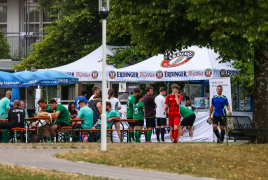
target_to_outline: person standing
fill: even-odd
[[[144,109],[143,96],[139,94],[135,97],[135,102],[133,107],[134,109],[134,113],[133,118],[139,120],[135,122],[135,136],[136,142],[140,142],[140,131],[138,130],[142,130],[144,125],[144,114],[145,110]]]
[[[174,84],[171,86],[172,90],[172,94],[167,95],[164,108],[163,110],[163,114],[165,114],[167,109],[169,108],[169,125],[171,129],[173,138],[173,143],[177,143],[178,139],[178,132],[180,121],[180,114],[179,107],[181,100],[181,95],[177,93],[179,93],[180,86],[176,85],[178,84]]]
[[[100,94],[100,89],[97,87],[93,87],[92,90],[93,94],[90,98],[89,101],[93,99],[94,99],[94,97]]]
[[[121,105],[120,101],[116,98],[114,96],[115,90],[113,89],[109,89],[108,93],[108,97],[107,101],[110,101],[111,103],[111,108],[117,112],[121,109]]]
[[[182,106],[186,106],[186,102],[191,99],[187,96],[186,97],[186,93],[184,92],[182,92],[181,95],[181,104]]]
[[[90,100],[88,105],[93,111],[93,124],[96,124],[98,120],[99,119],[100,119],[102,112],[102,103],[100,99],[99,95],[97,95],[91,100]]]
[[[82,90],[81,92],[81,96],[78,96],[75,101],[75,107],[79,112],[80,108],[79,103],[80,100],[84,100],[85,104],[88,105],[88,102],[86,98],[88,93],[87,90]]]
[[[183,118],[183,119],[180,124],[180,129],[179,133],[180,131],[181,142],[183,142],[183,127],[186,126],[189,132],[190,140],[191,143],[192,141],[193,135],[193,131],[192,127],[194,122],[196,118],[196,116],[194,112],[190,109],[187,107],[180,105],[179,104],[180,113]]]
[[[209,120],[211,120],[212,119],[211,116],[214,109],[213,117],[213,130],[215,134],[217,137],[217,143],[222,143],[224,140],[225,132],[225,128],[226,124],[224,121],[222,116],[226,116],[226,106],[229,113],[232,116],[230,105],[226,96],[224,95],[222,95],[223,87],[220,85],[218,85],[216,91],[217,91],[217,95],[213,96],[212,101],[212,103],[210,109]],[[220,121],[221,137],[219,134],[218,128],[218,124]]]
[[[6,96],[0,100],[0,119],[6,119],[8,118],[8,114],[10,110],[10,105],[11,93],[12,93],[11,91],[7,91],[6,94]],[[8,130],[6,129],[5,128],[2,132],[2,136],[3,142],[7,143],[9,141]]]
[[[166,120],[166,116],[167,115],[163,114],[164,104],[165,106],[165,101],[166,89],[165,87],[161,87],[159,91],[160,91],[160,93],[155,99],[155,103],[157,106],[156,111],[157,127],[156,129],[157,141],[160,142],[159,135],[161,131],[161,141],[164,142],[165,142],[164,138],[165,132]]]
[[[133,106],[135,102],[135,98],[139,93],[140,95],[140,90],[139,88],[135,88],[134,91],[133,95],[130,95],[127,100],[127,119],[133,119]],[[134,135],[134,131],[135,123],[133,122],[128,122],[128,123],[130,127],[129,137],[128,138],[129,142],[131,142],[131,138],[135,141]]]
[[[153,92],[154,88],[151,86],[147,86],[145,89],[146,93],[145,98],[144,96],[143,101],[145,109],[146,127],[149,131],[147,133],[147,143],[152,143],[151,138],[152,133],[152,129],[155,128],[155,114],[156,116],[155,108],[157,108],[157,104],[156,106],[153,96]]]

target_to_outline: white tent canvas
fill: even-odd
[[[102,81],[102,46],[101,46],[95,50],[91,53],[84,57],[72,63],[62,66],[54,68],[50,68],[53,70],[61,71],[69,74],[74,76],[75,77],[79,78],[79,81]],[[120,48],[116,46],[107,46],[106,50],[106,54],[109,55],[116,53],[116,49],[115,51],[114,48]],[[107,70],[112,69],[117,69],[111,65],[107,65],[106,68]]]
[[[222,77],[226,75],[233,75],[234,73],[238,73],[237,69],[231,67],[231,63],[218,63],[221,61],[216,59],[220,56],[212,50],[207,48],[201,48],[197,46],[193,46],[178,52],[166,58],[161,54],[152,57],[144,61],[128,67],[114,70],[110,70],[108,74],[108,81],[136,82],[147,81],[177,81],[200,80],[206,80],[211,78]]]

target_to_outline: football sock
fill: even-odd
[[[156,131],[157,141],[160,141],[159,138],[160,129],[158,128],[156,128]]]
[[[152,130],[151,130],[147,132],[147,141],[151,141]]]
[[[145,138],[145,142],[149,141],[147,139],[147,132],[144,132]]]
[[[131,132],[131,136],[133,140],[134,142],[135,140],[134,136],[135,136],[134,132]]]
[[[170,130],[172,131],[173,142],[174,140],[174,130]]]
[[[164,135],[165,137],[165,128],[161,128],[161,140],[164,141],[165,140]]]
[[[176,141],[177,143],[178,137],[178,129],[173,131],[174,135],[173,137],[174,141]]]
[[[225,131],[226,130],[221,130],[221,141],[223,142],[224,141]]]
[[[217,138],[220,139],[220,137],[218,129],[214,130],[213,130]]]
[[[131,142],[131,132],[128,132],[128,141]]]
[[[140,134],[139,136],[140,132],[139,131],[135,131],[135,134],[136,142],[140,142]]]

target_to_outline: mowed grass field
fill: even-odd
[[[173,173],[188,175],[199,177],[208,177],[220,179],[244,179],[249,180],[268,179],[268,144],[260,144],[230,143],[228,147],[224,144],[208,143],[180,143],[176,144],[168,143],[154,143],[150,144],[140,143],[119,144],[115,143],[113,144],[108,144],[108,151],[104,152],[100,151],[100,144],[95,144],[90,148],[84,150],[73,152],[66,152],[55,155],[56,157],[74,161],[82,161],[100,164],[123,167],[128,167],[147,170],[152,170]]]

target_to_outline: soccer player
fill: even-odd
[[[159,136],[160,132],[161,132],[161,138],[162,142],[165,142],[164,137],[165,133],[166,119],[166,115],[165,115],[162,113],[164,108],[165,102],[165,97],[164,97],[166,94],[166,89],[165,87],[161,87],[160,90],[160,94],[155,98],[155,102],[157,106],[156,110],[157,126],[156,133],[157,137],[157,141],[160,142]],[[161,127],[161,131],[160,130]]]
[[[127,119],[133,119],[133,106],[135,102],[135,97],[140,93],[140,89],[139,88],[135,88],[134,91],[133,95],[130,95],[127,100]],[[131,138],[135,141],[134,135],[134,131],[135,123],[131,122],[129,122],[130,130],[128,140],[129,138],[129,142],[131,142]]]
[[[154,88],[150,86],[147,86],[145,89],[146,93],[145,98],[144,96],[143,101],[145,109],[146,127],[149,131],[148,130],[146,137],[147,135],[147,143],[152,143],[151,138],[152,133],[152,129],[155,128],[155,117],[156,113],[155,112],[155,108],[157,108],[157,104],[156,106],[153,96],[153,92]]]
[[[139,94],[135,97],[135,102],[133,107],[134,109],[134,113],[133,118],[138,120],[140,120],[135,122],[135,136],[136,142],[140,142],[140,131],[138,130],[142,130],[144,125],[144,115],[145,109],[144,111],[143,96]]]
[[[189,130],[190,142],[192,142],[193,134],[193,132],[192,127],[194,122],[196,118],[195,113],[190,109],[184,106],[180,105],[179,104],[180,113],[183,118],[183,119],[180,124],[180,129],[179,133],[180,131],[181,142],[183,142],[183,127],[186,126],[187,126],[188,132]]]
[[[177,93],[179,93],[180,86],[176,85],[178,84],[174,84],[171,86],[172,90],[172,94],[169,94],[166,98],[165,105],[163,110],[163,114],[165,114],[167,109],[169,108],[169,125],[171,129],[173,138],[173,143],[177,143],[178,139],[178,132],[180,121],[180,114],[179,107],[181,100],[181,95]]]
[[[212,101],[212,103],[210,109],[209,119],[212,119],[211,116],[211,115],[214,109],[213,117],[213,130],[215,134],[217,137],[217,143],[221,143],[224,141],[225,131],[225,123],[222,116],[226,116],[226,107],[232,117],[232,114],[230,106],[228,100],[226,96],[222,95],[223,87],[220,85],[218,85],[216,91],[217,91],[217,95],[213,96]],[[219,132],[217,128],[218,126],[218,122],[220,122],[221,135],[220,137]]]

